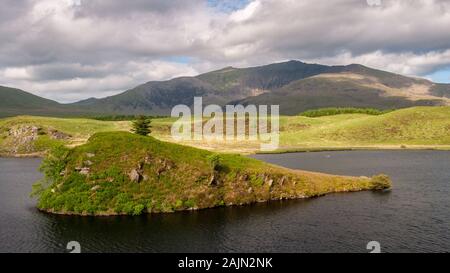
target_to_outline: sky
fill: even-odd
[[[65,103],[93,97],[103,97],[116,94],[146,82],[156,80],[165,80],[181,76],[191,76],[228,66],[245,67],[294,60],[331,65],[342,65],[356,63],[401,74],[422,77],[438,82],[450,83],[450,0],[330,0],[326,1],[306,0],[131,0],[0,0],[0,85],[19,88],[38,95]]]

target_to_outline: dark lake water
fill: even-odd
[[[50,215],[38,212],[34,207],[35,201],[29,198],[32,183],[42,177],[37,170],[40,159],[10,159],[0,158],[0,252],[66,252],[66,244],[70,241],[79,241],[83,252],[368,252],[365,247],[369,241],[379,241],[382,252],[449,252],[450,245],[450,152],[428,151],[359,151],[354,152],[328,152],[273,155],[259,155],[255,158],[288,167],[346,175],[370,175],[385,173],[391,176],[394,182],[394,190],[384,193],[364,192],[344,194],[334,194],[314,199],[277,202],[240,207],[225,208],[161,215],[149,215],[138,217],[115,217],[99,218]]]

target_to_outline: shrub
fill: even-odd
[[[322,108],[318,109],[306,111],[300,114],[301,116],[312,117],[330,116],[334,115],[345,114],[358,114],[377,115],[381,115],[389,112],[392,110],[381,110],[370,108]]]
[[[41,196],[48,187],[53,183],[59,179],[61,179],[61,174],[66,167],[67,163],[67,159],[70,152],[71,151],[62,145],[57,145],[52,149],[42,162],[40,167],[40,171],[44,173],[44,178],[39,181],[32,186],[33,189],[31,195],[33,197],[37,197]]]
[[[188,200],[184,202],[184,206],[188,208],[192,208],[196,206],[196,204],[195,200],[191,199]]]
[[[213,155],[208,156],[207,160],[208,160],[210,166],[213,171],[218,171],[220,168],[220,155],[216,154],[211,154]]]
[[[372,181],[373,189],[376,190],[382,190],[391,188],[391,180],[387,175],[381,174],[373,177],[372,176]]]
[[[139,205],[135,205],[134,208],[133,212],[132,214],[136,216],[139,215],[141,215],[143,212],[145,208],[145,206],[141,204],[137,204]]]
[[[146,136],[150,134],[151,132],[151,119],[150,119],[145,116],[139,116],[132,124],[132,132],[134,132],[136,134]]]
[[[180,209],[183,205],[183,201],[181,200],[177,200],[174,207],[177,209]]]

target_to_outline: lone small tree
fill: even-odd
[[[140,115],[132,124],[132,132],[136,134],[146,136],[150,134],[151,132],[151,119],[146,117],[147,116]]]

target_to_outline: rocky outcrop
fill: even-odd
[[[133,169],[133,171],[132,169],[128,175],[131,181],[134,182],[139,183],[142,179],[142,177],[141,170],[137,169]]]
[[[72,137],[70,135],[51,128],[47,128],[36,125],[24,123],[26,124],[17,124],[6,127],[7,129],[0,131],[0,136],[3,140],[0,149],[0,154],[10,156],[39,156],[44,154],[47,150],[51,148],[51,145],[41,143],[36,145],[37,141],[42,137],[46,136],[52,140],[59,141],[69,141]]]
[[[48,132],[48,136],[49,134],[50,138],[57,140],[67,140],[71,138],[71,135],[64,133],[54,129],[49,129]]]
[[[218,182],[216,176],[216,174],[212,174],[209,180],[209,181],[208,185],[211,186],[217,186]]]
[[[158,166],[157,171],[157,175],[159,176],[163,174],[165,172],[172,170],[175,166],[175,164],[170,160],[162,158],[158,158],[160,159],[155,160],[156,165]]]
[[[75,167],[75,171],[81,174],[86,176],[89,175],[90,171],[90,168],[88,167],[77,167],[76,169]]]
[[[36,126],[26,125],[21,126],[13,127],[9,129],[8,134],[9,139],[10,137],[10,152],[14,154],[23,153],[29,153],[34,152],[34,141],[37,140],[40,128]]]

